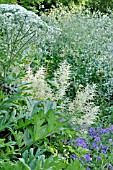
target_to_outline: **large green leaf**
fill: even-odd
[[[83,168],[80,164],[79,160],[74,160],[76,161],[72,161],[70,165],[68,166],[66,170],[85,170],[85,168]]]
[[[46,113],[48,114],[44,114],[43,110],[42,110],[36,115],[34,115],[34,126],[29,128],[30,132],[31,135],[34,141],[36,141],[40,139],[42,139],[62,129],[65,124],[65,122],[61,122],[59,118],[56,118],[56,117],[52,111],[53,110],[50,110]]]
[[[63,159],[59,159],[61,158],[51,156],[51,157],[48,158],[48,159],[41,161],[39,161],[36,167],[36,170],[61,170],[66,167],[66,164]]]
[[[32,137],[34,141],[36,141],[45,137],[46,135],[47,137],[47,133],[46,128],[47,128],[47,124],[45,125],[42,124],[45,122],[45,117],[44,119],[45,115],[43,118],[42,114],[43,116],[43,111],[42,110],[36,115],[34,115],[34,126],[29,128],[29,133],[30,131],[31,137]]]

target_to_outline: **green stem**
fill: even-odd
[[[18,54],[27,43],[33,38],[35,34],[33,34],[24,44],[20,47],[13,58],[17,56]]]

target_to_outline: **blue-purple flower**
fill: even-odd
[[[88,165],[89,166],[92,161],[93,164],[93,159],[97,161],[98,161],[98,166],[100,162],[101,164],[101,162],[103,158],[103,154],[107,154],[108,155],[105,155],[109,157],[108,153],[106,152],[110,151],[110,155],[111,154],[111,150],[113,145],[113,138],[112,140],[113,132],[113,127],[111,124],[110,128],[104,128],[100,127],[96,128],[92,127],[88,129],[88,134],[87,138],[79,137],[75,140],[76,139],[71,139],[71,141],[76,147],[80,147],[85,148],[83,152],[87,151],[85,149],[88,149],[90,152],[91,153],[87,153],[83,155],[81,155],[81,160],[86,160]],[[78,158],[80,159],[80,157],[78,157],[74,154],[72,156],[73,159],[77,159]],[[113,170],[113,168],[109,163],[109,168],[107,169],[112,170]],[[89,168],[88,166],[86,170],[90,170],[90,166]],[[107,164],[104,165],[107,166]]]
[[[92,161],[92,159],[90,153],[86,154],[84,154],[84,156],[87,162],[88,161]]]
[[[87,142],[84,138],[80,137],[79,139],[78,137],[75,141],[77,147],[80,146],[84,148],[87,148],[88,150]]]
[[[112,143],[113,141],[112,139],[107,140],[110,142],[108,143]]]
[[[112,165],[108,163],[107,167],[109,170],[113,170],[113,166]]]
[[[102,148],[101,153],[105,154],[107,152],[108,148],[108,146],[103,146],[103,150]]]
[[[101,140],[100,136],[96,136],[98,137],[95,137],[94,141],[97,142],[99,142]]]
[[[98,156],[97,159],[101,161],[102,160],[101,156]]]
[[[74,159],[78,159],[79,158],[75,155],[77,154],[72,154],[72,158]]]
[[[94,149],[99,150],[99,147],[97,143],[93,142],[92,141],[91,149]]]

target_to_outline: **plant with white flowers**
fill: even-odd
[[[32,55],[32,57],[38,53],[39,52],[36,52],[41,50],[39,47],[41,43],[48,41],[52,41],[54,39],[54,35],[50,33],[52,33],[53,28],[47,25],[47,23],[42,20],[39,16],[34,13],[30,11],[28,11],[24,8],[18,5],[13,5],[1,4],[0,7],[0,70],[3,70],[3,77],[6,77],[6,75],[11,65],[11,64],[15,64],[19,62],[23,62],[23,59],[28,60],[29,60],[29,56]],[[58,30],[56,30],[58,36]]]
[[[95,84],[91,85],[88,84],[85,88],[77,93],[76,98],[73,100],[74,101],[69,103],[69,110],[71,114],[73,114],[72,122],[73,121],[77,121],[80,125],[85,124],[90,126],[90,125],[94,123],[100,112],[99,106],[96,106],[94,103],[94,99],[96,96],[96,86]]]
[[[61,62],[59,69],[54,73],[54,77],[52,82],[51,80],[51,84],[56,88],[54,100],[63,100],[64,96],[65,96],[67,87],[69,87],[70,83],[69,81],[70,79],[70,66],[67,62],[66,59],[62,64]]]
[[[26,77],[23,80],[27,82],[28,83],[32,83],[28,86],[31,87],[31,90],[28,91],[33,97],[39,100],[48,99],[50,99],[52,101],[63,101],[65,96],[66,90],[69,85],[70,75],[70,66],[67,62],[66,60],[62,63],[61,63],[58,69],[54,74],[54,76],[53,80],[50,81],[51,85],[55,88],[52,89],[50,85],[47,83],[46,78],[46,70],[42,67],[40,67],[38,71],[37,71],[35,75],[33,73],[30,67],[30,65],[28,65]]]
[[[30,93],[33,97],[34,98],[39,100],[50,99],[52,100],[53,96],[52,90],[49,86],[46,81],[46,72],[44,68],[43,67],[39,68],[40,69],[36,72],[35,76],[33,73],[29,65],[26,72],[26,76],[23,80],[24,82],[31,83],[27,86],[31,89],[27,91],[29,92],[27,93]]]
[[[33,98],[40,100],[47,99],[49,99],[54,102],[58,102],[63,112],[67,114],[71,114],[72,118],[71,122],[78,122],[80,125],[85,124],[89,125],[93,124],[98,116],[99,112],[99,107],[95,105],[93,101],[96,96],[96,86],[95,84],[91,85],[88,84],[83,90],[79,91],[78,92],[74,100],[72,102],[66,95],[66,91],[70,84],[70,66],[67,62],[66,59],[64,62],[60,64],[59,68],[55,71],[54,76],[54,78],[50,81],[49,82],[52,86],[53,88],[47,83],[46,78],[46,70],[42,67],[41,66],[34,76],[34,74],[33,73],[30,67],[30,65],[28,66],[27,71],[26,77],[23,80],[24,82],[31,83],[29,84],[30,90],[27,91],[33,96]]]

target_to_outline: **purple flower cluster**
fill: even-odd
[[[104,128],[104,129],[100,127],[96,128],[93,127],[89,128],[88,133],[88,135],[89,139],[87,140],[81,137],[76,139],[77,140],[74,140],[76,146],[78,147],[80,146],[87,149],[91,150],[95,150],[99,151],[104,154],[106,153],[108,149],[109,149],[107,145],[110,144],[108,145],[113,146],[113,139],[109,138],[112,136],[113,138],[113,125],[111,125],[110,128]]]
[[[113,126],[112,124],[109,128],[105,128],[99,127],[95,128],[93,127],[87,128],[88,133],[87,138],[81,137],[76,138],[78,139],[72,139],[72,138],[69,140],[62,140],[63,143],[67,145],[73,146],[77,148],[84,148],[84,152],[83,154],[77,154],[82,151],[78,149],[75,153],[73,153],[70,157],[74,159],[79,159],[79,160],[84,162],[82,162],[84,165],[85,161],[87,165],[88,165],[87,170],[91,170],[91,169],[90,165],[94,162],[96,161],[101,164],[104,155],[107,158],[109,155],[109,153],[112,154],[111,148],[113,151]],[[112,170],[113,170],[113,165],[110,164],[112,164],[111,161],[108,161],[105,166],[107,166],[107,169]],[[87,154],[86,149],[89,150]],[[77,156],[80,155],[82,156]],[[107,161],[107,159],[105,160]],[[107,164],[108,162],[108,166]],[[86,129],[85,130],[86,132]]]
[[[93,153],[96,153],[95,158],[99,161],[101,162],[102,161],[102,157],[101,156],[107,153],[109,154],[110,148],[112,148],[113,150],[113,126],[112,124],[109,128],[105,128],[99,127],[96,128],[92,127],[88,129],[88,138],[86,139],[82,137],[78,137],[77,139],[72,141],[72,138],[71,141],[73,142],[74,146],[79,147],[81,147],[85,149],[88,149],[90,153],[85,154],[81,157],[84,157],[87,163],[88,162],[93,162]],[[72,155],[73,159],[80,159],[74,154]],[[110,165],[108,169],[110,169],[111,170],[113,167]],[[91,169],[88,166],[87,170]]]
[[[72,158],[74,159],[78,159],[78,156],[76,154],[72,154]]]
[[[92,127],[88,130],[88,134],[90,139],[97,137],[99,138],[97,139],[99,139],[101,135],[109,134],[113,133],[113,125],[111,125],[110,128],[104,128],[104,129],[101,127],[96,128]]]
[[[108,163],[107,167],[109,170],[113,170],[113,166],[112,165]]]
[[[77,138],[77,139],[73,141],[77,144],[75,144],[77,147],[80,146],[84,148],[89,149],[88,147],[88,143],[84,138],[80,137],[81,138]]]
[[[100,127],[96,128],[93,128],[95,127],[89,129],[88,131],[89,141],[91,141],[93,142],[90,142],[89,149],[92,150],[96,149],[97,150],[104,154],[106,153],[108,149],[109,149],[107,145],[113,146],[113,140],[111,139],[111,135],[113,135],[113,125],[111,125],[110,128],[104,128],[104,129]]]

